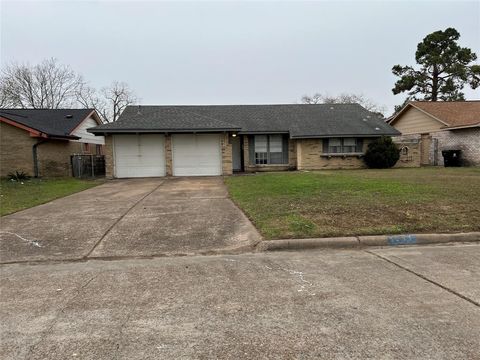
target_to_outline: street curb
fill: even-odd
[[[293,250],[325,248],[361,248],[371,246],[384,246],[415,245],[443,243],[462,242],[480,242],[480,232],[472,232],[470,233],[436,234],[412,234],[390,235],[380,235],[347,237],[325,238],[297,239],[265,240],[259,243],[256,248],[256,251],[270,251]]]

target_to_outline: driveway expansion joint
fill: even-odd
[[[161,186],[165,183],[163,181],[152,190],[146,194],[137,201],[130,207],[128,208],[126,212],[119,217],[106,231],[101,237],[94,245],[89,251],[87,254],[82,257],[82,259],[86,260],[100,244],[104,239],[113,229],[127,214],[146,198],[154,192]]]
[[[384,261],[389,263],[416,276],[454,295],[472,304],[477,307],[480,307],[480,303],[468,297],[461,294],[454,290],[435,281],[402,265],[401,265],[386,257],[368,250],[364,250],[365,252],[383,260]]]

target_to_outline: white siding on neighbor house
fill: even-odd
[[[395,128],[402,133],[402,135],[416,134],[427,133],[438,131],[445,127],[445,125],[424,113],[416,108],[411,107],[405,112],[391,125]]]
[[[98,125],[96,121],[91,117],[89,117],[82,122],[75,130],[72,134],[81,138],[78,140],[72,140],[75,141],[85,143],[99,144],[103,145],[105,144],[105,140],[103,136],[95,136],[94,134],[87,132],[87,129],[94,127]]]

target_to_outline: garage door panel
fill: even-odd
[[[114,135],[115,161],[115,165],[116,177],[146,177],[165,176],[165,155],[164,146],[165,148],[164,136],[159,134],[141,134],[137,135]]]
[[[221,147],[220,136],[216,134],[180,134],[172,136],[173,150],[173,174],[176,176],[209,176],[222,174],[221,163]]]

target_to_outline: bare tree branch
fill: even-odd
[[[37,65],[33,66],[26,64],[21,64],[13,63],[2,69],[0,76],[0,85],[2,93],[3,102],[8,103],[10,107],[25,108],[47,108],[52,109],[64,107],[66,108],[70,107],[76,103],[76,96],[78,88],[83,84],[83,80],[81,76],[77,74],[68,66],[59,64],[56,59],[52,58],[44,61]]]
[[[341,93],[340,95],[332,96],[328,94],[323,94],[317,93],[311,96],[304,95],[301,100],[303,104],[337,104],[354,103],[358,103],[366,109],[372,112],[378,113],[383,115],[386,111],[386,107],[378,104],[373,101],[362,94],[346,93]]]
[[[101,91],[106,100],[108,109],[105,115],[108,120],[113,122],[117,120],[120,115],[127,106],[132,104],[136,102],[137,98],[133,91],[129,87],[127,83],[115,81],[108,87],[103,88]]]

